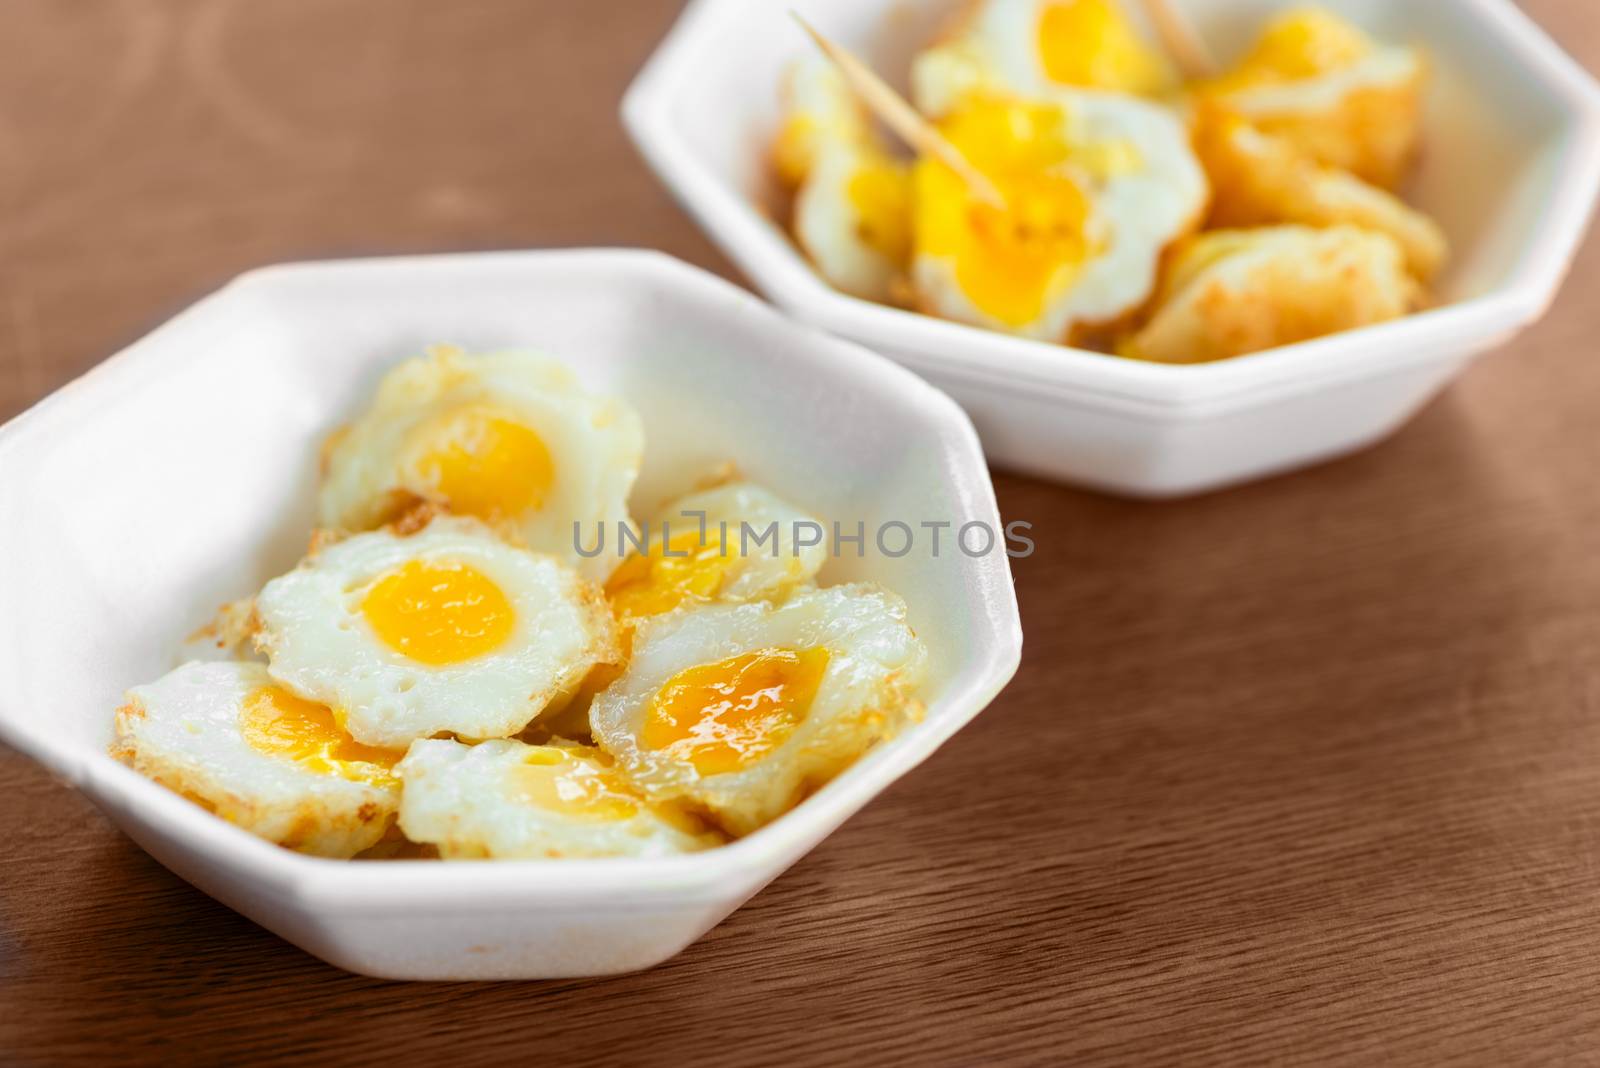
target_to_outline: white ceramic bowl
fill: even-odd
[[[361,973],[398,978],[523,978],[592,975],[642,968],[672,955],[722,919],[979,712],[1015,673],[1021,629],[1005,553],[914,552],[895,558],[849,546],[823,569],[824,582],[875,578],[901,594],[932,653],[926,720],[874,750],[788,815],[731,846],[683,858],[496,862],[341,862],[301,856],[252,837],[108,758],[112,713],[125,689],[170,669],[179,640],[225,599],[249,592],[299,557],[311,526],[315,455],[322,436],[364,404],[377,377],[400,358],[443,340],[480,350],[526,345],[564,358],[590,387],[621,393],[640,409],[649,443],[635,502],[660,502],[724,459],[851,533],[854,522],[999,522],[992,490],[972,425],[950,399],[887,360],[787,320],[740,289],[656,253],[584,251],[451,256],[274,267],[244,276],[0,430],[0,737],[78,786],[151,855],[201,889],[324,960]]]
[[[922,374],[954,395],[973,417],[992,462],[1016,469],[1145,497],[1186,494],[1310,463],[1370,444],[1396,429],[1482,351],[1503,343],[1545,312],[1587,225],[1600,175],[1600,93],[1592,79],[1507,0],[1319,0],[1391,40],[1423,43],[1436,63],[1423,163],[1412,198],[1444,224],[1456,255],[1441,290],[1447,305],[1395,323],[1200,367],[1151,365],[1009,337],[873,304],[840,294],[823,283],[761,205],[774,202],[764,161],[778,118],[778,81],[785,64],[810,46],[778,0],[696,0],[635,82],[622,105],[625,123],[648,162],[717,243],[768,297],[796,317],[872,347]],[[903,76],[911,52],[961,0],[806,0],[796,6],[823,31],[866,55],[880,70]],[[1280,0],[1176,0],[1224,60],[1235,56]]]

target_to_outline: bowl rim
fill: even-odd
[[[304,855],[276,846],[214,816],[94,748],[62,741],[33,729],[0,684],[0,738],[111,810],[125,809],[185,846],[250,878],[258,892],[294,906],[368,911],[497,902],[659,906],[665,898],[688,904],[718,901],[753,891],[932,753],[987,706],[1012,678],[1020,663],[1022,631],[1008,558],[998,551],[958,560],[974,631],[980,635],[973,664],[950,680],[923,722],[867,754],[791,811],[757,831],[720,848],[675,857],[495,861],[478,864],[409,860],[357,863]],[[125,383],[158,375],[179,356],[192,358],[192,348],[167,345],[185,333],[204,333],[249,307],[250,297],[283,281],[328,284],[338,275],[367,281],[386,272],[416,270],[589,270],[612,285],[655,285],[709,317],[742,317],[765,330],[798,332],[819,372],[873,380],[934,431],[941,446],[936,461],[949,484],[955,515],[1000,523],[993,488],[972,423],[953,400],[909,371],[860,346],[790,319],[734,284],[659,251],[588,248],[383,257],[281,264],[248,271],[0,426],[0,477],[35,440],[49,440],[54,420],[69,417],[77,406],[113,401]]]
[[[1544,224],[1529,231],[1505,280],[1487,292],[1390,322],[1221,361],[1189,365],[1148,363],[992,331],[875,303],[839,292],[821,280],[777,224],[718,178],[678,132],[674,115],[679,93],[712,58],[706,50],[718,24],[749,7],[747,0],[693,0],[626,91],[620,109],[624,125],[645,161],[717,245],[776,303],[800,319],[890,353],[919,370],[1030,396],[1045,394],[1153,416],[1198,415],[1320,389],[1332,384],[1394,371],[1435,358],[1439,343],[1511,334],[1540,318],[1552,303],[1588,226],[1600,185],[1600,84],[1510,0],[1459,0],[1463,15],[1488,22],[1503,49],[1543,82],[1566,112]]]

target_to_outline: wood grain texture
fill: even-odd
[[[352,977],[320,964],[179,882],[21,756],[0,751],[0,812],[12,841],[0,873],[0,1063],[241,1063],[310,1055],[332,1063],[656,1062],[707,1067],[761,1063],[1535,1063],[1600,1061],[1600,486],[1596,481],[1600,249],[1591,241],[1552,315],[1508,350],[1492,356],[1391,442],[1322,469],[1188,502],[1136,505],[1002,475],[1002,511],[1034,523],[1039,552],[1016,566],[1028,646],[1017,682],[968,730],[699,944],[652,972],[595,982],[406,986]],[[374,252],[603,243],[650,245],[731,274],[633,157],[613,116],[622,87],[675,15],[673,0],[599,6],[574,0],[273,0],[10,0],[0,8],[0,418],[14,413],[243,268],[285,259]],[[1600,7],[1574,0],[1530,0],[1529,9],[1591,68],[1600,65]]]

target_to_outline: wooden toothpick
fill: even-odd
[[[841,73],[857,97],[894,132],[919,153],[935,158],[957,174],[974,195],[1000,210],[1007,208],[1005,198],[994,184],[965,157],[961,152],[906,101],[859,59],[847,50],[825,37],[806,22],[798,13],[791,11],[793,17]]]
[[[1186,79],[1197,80],[1214,77],[1218,72],[1218,66],[1213,56],[1188,19],[1177,11],[1168,0],[1143,0],[1143,7],[1165,50],[1174,61]]]

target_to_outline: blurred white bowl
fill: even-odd
[[[1015,673],[1021,630],[1005,552],[915,551],[898,557],[848,546],[823,569],[823,581],[878,580],[901,594],[932,654],[925,720],[870,753],[786,816],[730,846],[676,859],[461,862],[339,862],[298,855],[248,835],[107,757],[113,712],[126,688],[168,671],[181,638],[226,599],[246,594],[299,558],[311,527],[315,459],[321,437],[364,404],[376,379],[399,359],[443,340],[478,350],[525,346],[561,356],[590,387],[624,395],[642,413],[648,454],[634,501],[645,511],[725,460],[852,534],[855,523],[999,523],[991,485],[972,425],[950,399],[885,359],[787,320],[744,291],[656,253],[584,251],[451,256],[276,267],[246,275],[0,430],[0,737],[82,789],[139,844],[184,879],[319,957],[354,971],[393,978],[524,978],[592,975],[642,968],[672,955],[718,922],[976,715]]]
[[[1178,496],[1299,466],[1368,445],[1395,430],[1481,352],[1503,343],[1547,310],[1587,225],[1600,177],[1600,88],[1508,0],[1320,0],[1389,40],[1422,43],[1436,62],[1422,165],[1411,198],[1440,221],[1452,240],[1456,259],[1441,288],[1444,306],[1401,321],[1209,365],[1164,367],[1015,338],[862,301],[829,289],[762,206],[774,202],[764,161],[778,118],[778,83],[783,66],[810,46],[778,0],[696,0],[636,80],[622,104],[624,122],[648,162],[717,243],[769,298],[796,317],[867,345],[914,369],[955,396],[973,417],[991,461],[1011,468],[1139,496]],[[799,7],[823,31],[867,56],[880,70],[904,74],[910,55],[960,0],[808,0]],[[1271,11],[1287,5],[1270,0],[1178,0],[1221,57],[1236,55]]]

